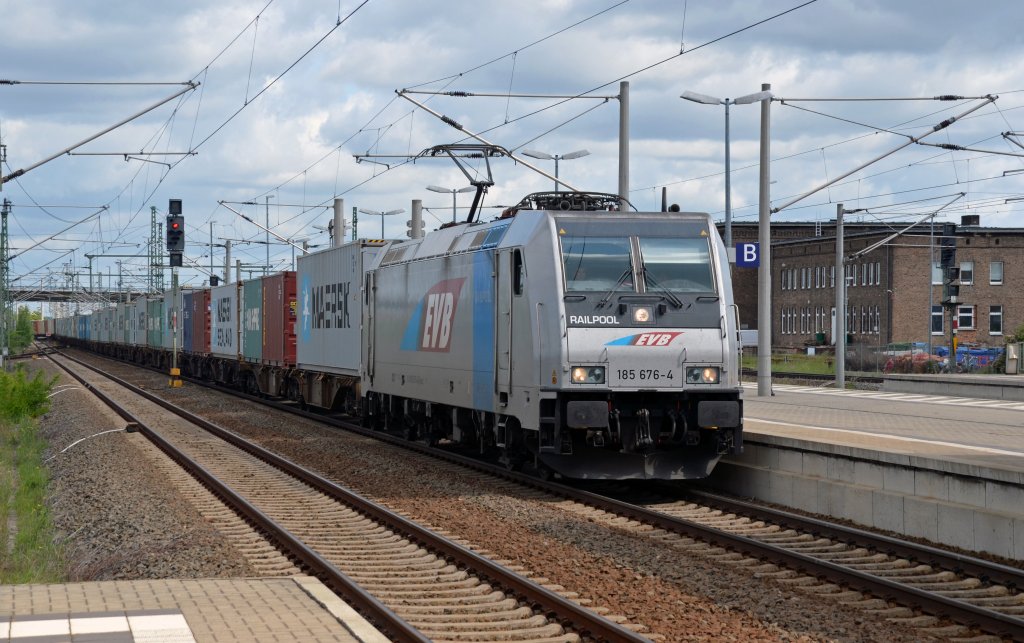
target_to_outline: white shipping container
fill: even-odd
[[[300,368],[357,376],[360,370],[361,348],[361,331],[360,324],[363,299],[361,293],[364,269],[386,243],[361,240],[338,247],[299,257],[297,274],[297,361]]]
[[[239,283],[233,283],[211,289],[211,305],[210,312],[211,334],[211,353],[238,358],[240,351],[239,324]]]
[[[170,291],[163,293],[162,298],[164,302],[163,309],[165,318],[162,327],[162,348],[169,350],[174,349],[175,333],[177,337],[177,349],[181,351],[182,345],[181,310],[182,310],[184,294],[187,290],[179,288],[177,295],[172,306],[170,305],[171,299],[171,295]],[[174,330],[175,313],[177,317],[176,322],[176,331]]]

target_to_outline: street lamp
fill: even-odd
[[[384,230],[384,217],[386,216],[400,214],[406,211],[403,209],[398,209],[387,211],[379,211],[362,208],[358,208],[358,212],[369,215],[377,215],[381,216],[381,239],[385,239]]]
[[[570,160],[580,158],[591,154],[588,150],[584,149],[562,155],[553,155],[543,152],[526,149],[522,150],[523,155],[544,160],[554,160],[555,164],[555,191],[558,192],[560,184],[558,180],[559,173],[558,170],[559,160]]]
[[[451,193],[453,201],[452,223],[456,223],[456,193],[463,193],[473,191],[477,188],[473,186],[468,186],[457,189],[452,188],[452,189],[445,188],[434,185],[425,186],[427,190],[439,193]]]
[[[730,145],[729,106],[735,104],[749,104],[761,101],[772,96],[770,92],[763,91],[733,99],[727,98],[723,99],[693,92],[685,91],[680,97],[686,100],[702,104],[720,104],[725,106],[725,237],[724,242],[727,249],[732,247],[731,181],[730,170]]]

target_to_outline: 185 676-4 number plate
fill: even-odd
[[[678,369],[668,368],[609,368],[609,386],[632,387],[646,388],[679,385],[681,375]]]

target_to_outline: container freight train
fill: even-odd
[[[358,241],[301,257],[296,271],[213,288],[145,298],[56,322],[56,334],[67,342],[140,363],[168,368],[175,342],[182,373],[360,417],[369,426],[434,443],[447,441],[492,454],[512,468],[529,462],[543,472],[588,479],[689,479],[707,476],[722,455],[742,451],[742,409],[737,321],[725,248],[708,214],[671,212],[629,213],[608,210],[610,198],[581,193],[533,194],[492,221],[448,225],[417,240]]]
[[[33,336],[37,339],[42,339],[50,337],[54,334],[55,320],[51,318],[46,319],[32,320]]]

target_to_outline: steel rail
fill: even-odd
[[[362,427],[353,423],[296,408],[292,405],[248,395],[235,390],[198,381],[197,382],[239,397],[370,437],[510,480],[672,532],[727,548],[752,557],[770,561],[806,574],[822,578],[908,606],[970,626],[976,626],[988,632],[1011,637],[1015,640],[1024,640],[1024,619],[1018,618],[839,565],[691,521],[674,517],[635,505],[552,481],[546,481],[452,452],[437,449]],[[922,547],[908,541],[901,546],[914,559],[929,559],[930,553],[925,551],[915,555],[910,553]],[[963,565],[968,561],[979,570],[991,565],[986,561],[963,556]],[[993,579],[1006,571],[993,568],[986,577]]]
[[[969,574],[987,582],[993,582],[1019,590],[1024,590],[1024,570],[933,547],[789,512],[762,506],[710,492],[691,488],[686,490],[684,495],[700,499],[703,504],[709,504],[736,514],[759,519],[764,518],[780,525],[843,542],[854,544],[886,554],[906,558],[961,574]]]
[[[312,487],[345,504],[430,550],[434,553],[469,570],[476,575],[491,580],[515,594],[534,609],[552,619],[569,626],[582,637],[594,640],[642,643],[648,639],[557,594],[456,543],[442,537],[393,512],[298,465],[170,402],[96,367],[64,354],[64,357],[96,372],[169,411],[201,427],[233,445],[299,479]]]
[[[342,572],[241,496],[206,469],[175,447],[104,393],[90,384],[82,377],[51,356],[51,360],[98,397],[121,417],[125,419],[172,459],[200,481],[234,511],[247,519],[265,534],[269,534],[273,543],[288,555],[299,560],[317,577],[324,581],[335,591],[339,593],[356,609],[375,623],[393,640],[414,643],[426,643],[430,640]],[[100,370],[67,355],[62,357],[102,374]],[[137,393],[142,390],[112,376],[111,379]]]

